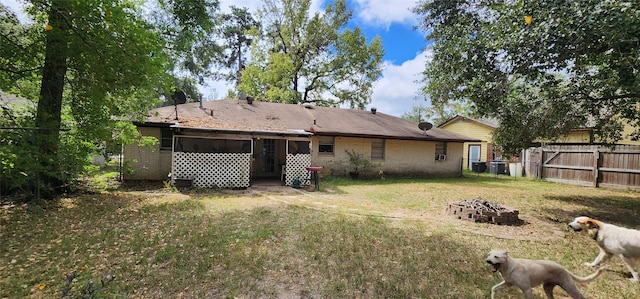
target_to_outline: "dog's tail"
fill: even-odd
[[[598,277],[603,271],[604,271],[605,267],[600,267],[597,271],[588,276],[584,277],[580,277],[575,275],[576,274],[571,273],[571,275],[574,280],[575,281],[579,283],[586,283],[591,281]]]

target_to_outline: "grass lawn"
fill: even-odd
[[[491,248],[507,249],[513,257],[555,260],[577,275],[584,276],[594,271],[583,264],[593,260],[599,251],[595,242],[584,235],[569,231],[566,224],[578,215],[586,215],[625,227],[640,228],[640,194],[636,191],[598,189],[499,176],[467,174],[462,178],[440,179],[394,179],[367,181],[343,179],[323,179],[320,193],[281,187],[269,190],[175,190],[161,187],[144,190],[111,187],[50,202],[25,205],[0,204],[0,298],[146,298],[489,298],[491,286],[501,281],[501,275],[492,273],[484,259]],[[458,220],[445,214],[446,203],[479,198],[519,209],[524,226],[499,226]],[[640,298],[640,284],[629,281],[630,274],[619,258],[612,258],[604,275],[580,287],[586,298]],[[518,288],[498,292],[496,298],[523,298]],[[534,289],[535,298],[545,298],[542,287]],[[565,293],[556,287],[556,298],[567,298]]]

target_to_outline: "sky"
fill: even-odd
[[[382,78],[375,82],[371,103],[366,108],[375,107],[379,112],[396,116],[400,116],[406,112],[410,112],[413,106],[421,104],[427,104],[418,93],[420,86],[416,81],[421,79],[421,72],[425,69],[425,64],[431,56],[429,50],[424,50],[427,44],[424,37],[424,32],[412,29],[418,22],[417,16],[410,11],[416,4],[417,0],[347,0],[347,4],[354,12],[350,25],[359,27],[370,42],[377,34],[381,37],[384,50]],[[232,86],[224,82],[209,81],[199,88],[205,99],[209,100],[222,98]],[[231,4],[238,7],[247,7],[251,12],[255,12],[262,4],[262,0],[219,0],[222,12],[229,12]],[[312,0],[311,12],[321,12],[330,0]],[[0,0],[15,11],[20,8],[19,0]]]

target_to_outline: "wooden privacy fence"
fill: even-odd
[[[526,176],[533,177],[555,182],[597,187],[627,188],[640,189],[640,146],[632,145],[619,145],[614,148],[594,145],[577,145],[573,146],[563,145],[559,146],[547,146],[527,149],[523,160]]]

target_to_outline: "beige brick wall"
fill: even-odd
[[[124,180],[165,180],[171,170],[171,150],[160,150],[160,142],[151,147],[140,147],[135,143],[125,147],[124,152],[124,157],[125,165],[134,170],[132,173],[124,172]],[[160,128],[138,127],[138,130],[142,136],[150,136],[158,138],[160,141],[161,133]]]
[[[385,139],[385,160],[372,160],[374,167],[370,168],[367,173],[362,173],[363,175],[376,176],[381,169],[384,174],[391,175],[454,176],[460,174],[460,165],[464,147],[462,143],[447,143],[447,159],[443,161],[435,161],[435,143],[430,141],[418,141]],[[171,150],[160,150],[159,143],[150,148],[140,147],[135,143],[124,148],[124,158],[126,162],[134,171],[130,173],[125,172],[124,176],[125,180],[165,180],[171,169]],[[349,162],[349,157],[345,150],[353,150],[364,155],[367,159],[371,159],[371,138],[335,137],[334,151],[333,155],[318,155],[318,137],[314,136],[312,140],[312,165],[317,166],[323,166],[322,175],[348,176],[348,172],[352,170],[352,166]],[[152,136],[160,139],[161,135],[159,128],[138,127],[139,132],[144,136]]]
[[[430,141],[393,140],[388,138],[385,142],[385,160],[371,160],[374,165],[369,171],[369,175],[376,175],[381,169],[385,174],[406,175],[423,175],[427,176],[434,175],[452,176],[460,174],[460,161],[463,151],[463,143],[447,143],[447,161],[435,161],[435,143]],[[352,149],[370,159],[371,155],[371,139],[363,138],[339,137],[335,138],[333,155],[318,154],[318,137],[312,137],[313,146],[312,159],[314,166],[323,166],[322,175],[348,176],[348,172],[352,170],[352,166],[349,162],[349,155],[344,151]]]

